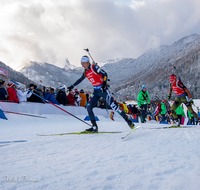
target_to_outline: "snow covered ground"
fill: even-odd
[[[73,132],[83,131],[88,126],[67,114],[65,115],[54,114],[44,115],[47,119],[10,114],[6,114],[8,120],[0,120],[0,148],[1,152],[0,159],[0,189],[5,190],[92,190],[108,190],[112,189],[117,190],[198,190],[200,187],[200,126],[194,126],[190,128],[164,129],[150,129],[148,128],[166,126],[159,124],[155,121],[150,121],[134,132],[125,140],[120,139],[131,130],[122,118],[117,118],[113,121],[102,116],[97,116],[100,120],[98,123],[100,131],[122,131],[122,133],[112,134],[89,134],[75,135],[53,136],[38,136],[35,134],[47,134]],[[26,142],[1,143],[4,141],[14,141],[16,140],[28,140]],[[80,119],[84,119],[85,116],[79,114]]]

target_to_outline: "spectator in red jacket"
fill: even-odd
[[[15,84],[13,83],[8,83],[8,87],[9,86],[7,89],[8,93],[8,101],[11,102],[19,103],[19,98],[18,100],[17,94],[15,88]]]
[[[70,93],[67,95],[68,101],[69,106],[70,105],[74,105],[75,107],[75,101],[74,92],[72,90],[68,92]]]

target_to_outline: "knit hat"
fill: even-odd
[[[84,93],[84,90],[82,89],[81,88],[80,93]]]
[[[61,90],[65,90],[67,88],[65,87],[67,86],[63,85],[58,88]]]
[[[7,85],[10,87],[14,87],[16,85],[13,83],[8,83]]]
[[[35,84],[31,83],[30,82],[29,87],[34,87],[34,85]]]
[[[25,90],[25,85],[21,84],[17,85],[18,90],[19,89],[23,89],[24,88]]]
[[[144,84],[142,87],[142,90],[147,88]]]
[[[85,56],[84,55],[81,59],[81,62],[90,62],[90,61],[89,57]]]
[[[73,90],[76,92],[74,93],[79,93],[78,89]]]

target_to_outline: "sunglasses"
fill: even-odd
[[[171,83],[177,80],[175,79],[169,79],[169,80]]]
[[[88,63],[86,62],[82,62],[81,64],[82,66]]]

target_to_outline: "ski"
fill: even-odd
[[[192,127],[192,125],[180,126],[175,126],[171,125],[173,126],[160,127],[152,128],[148,128],[151,129],[162,129],[175,128],[193,128],[197,127],[197,125],[193,125]]]
[[[11,145],[11,143],[7,143],[9,144],[0,144],[0,147],[4,147],[5,146]]]
[[[36,117],[41,118],[48,118],[46,117],[36,115],[28,114],[20,113],[8,111],[2,111],[8,113],[21,115],[26,116]]]
[[[15,141],[0,141],[0,144],[11,143],[25,142],[27,142],[27,140],[17,140]]]
[[[82,132],[75,132],[67,133],[53,134],[37,134],[35,135],[42,136],[52,136],[61,135],[59,136],[66,135],[73,135],[88,134],[111,134],[114,133],[112,134],[117,133],[123,133],[120,131],[118,131],[112,132],[113,131],[109,132],[100,132],[102,131],[96,132],[88,132],[84,131]]]
[[[128,134],[123,137],[121,137],[121,139],[125,139],[126,138],[135,130],[141,127],[141,125],[136,127],[135,127],[132,129],[131,130]]]

